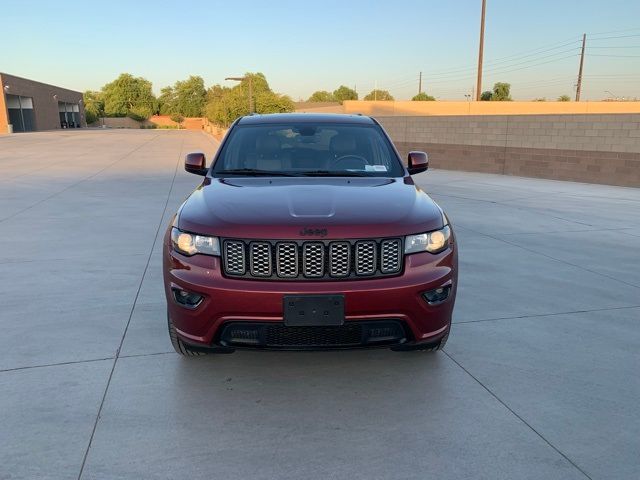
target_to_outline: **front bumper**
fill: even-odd
[[[437,343],[448,331],[455,301],[457,282],[457,253],[455,245],[440,254],[419,253],[405,256],[403,275],[359,280],[325,281],[275,281],[228,278],[223,275],[220,257],[198,255],[187,257],[172,250],[166,238],[163,257],[165,289],[170,317],[181,339],[194,347],[263,348],[299,349],[304,348],[350,348],[366,346],[385,346]],[[299,327],[302,331],[287,330],[283,323],[283,295],[345,294],[345,330],[350,330],[349,342],[331,341],[346,332],[332,331],[330,327]],[[195,308],[189,309],[176,303],[172,291],[176,288],[203,295],[203,301]],[[448,285],[452,286],[449,297],[439,305],[429,305],[422,296],[423,292]],[[388,327],[390,322],[400,326],[403,334],[379,335],[385,340],[377,340],[369,335],[372,329]],[[250,339],[246,342],[229,341],[229,328],[245,325],[247,332],[241,334]],[[313,333],[309,328],[323,328],[317,332],[324,340],[307,336]],[[309,337],[312,341],[290,340],[298,334]],[[248,332],[254,327],[262,329],[257,334]],[[363,341],[356,341],[355,327]],[[278,338],[279,342],[262,341],[268,338]],[[265,327],[272,326],[269,336]],[[281,336],[273,337],[273,330]]]

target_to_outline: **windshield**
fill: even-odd
[[[262,175],[321,176],[358,176],[399,177],[404,175],[404,171],[388,140],[377,125],[323,124],[304,123],[295,125],[237,125],[232,131],[217,159],[213,168],[213,174],[217,176],[236,175],[254,176]]]

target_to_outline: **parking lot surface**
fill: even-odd
[[[452,334],[444,353],[396,353],[385,350],[322,352],[249,352],[185,359],[173,353],[167,336],[161,272],[161,236],[173,212],[201,179],[182,170],[183,154],[196,149],[213,154],[217,143],[201,132],[142,130],[85,131],[30,133],[0,139],[0,479],[381,479],[637,479],[640,471],[640,347],[640,190],[636,189],[448,171],[429,171],[415,178],[449,214],[460,243],[460,281]]]

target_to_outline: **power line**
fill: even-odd
[[[574,37],[570,37],[569,39],[541,46],[534,49],[523,51],[489,61],[483,63],[487,67],[483,70],[491,79],[496,76],[556,62],[577,56],[577,52],[571,55],[559,56],[579,50],[577,44],[581,41]],[[452,68],[430,72],[429,69],[424,69],[423,79],[428,89],[433,85],[466,81],[474,77],[476,67],[468,66],[460,68]],[[418,75],[406,75],[383,82],[378,82],[381,88],[399,90],[407,89],[421,79]],[[588,49],[605,49],[603,53],[587,53],[585,56],[617,58],[640,58],[640,55],[620,55],[612,53],[605,53],[607,49],[629,49],[640,48],[640,45],[590,45]],[[640,27],[631,29],[607,31],[590,34],[598,37],[589,39],[594,42],[603,40],[640,37],[640,33],[635,33],[620,35],[608,35],[612,34],[639,31]],[[624,75],[636,75],[634,74],[614,74],[610,75],[599,75],[600,79],[610,77],[614,79]],[[595,79],[599,76],[585,74],[583,78]],[[551,84],[547,83],[541,84],[532,84],[542,87]],[[571,45],[576,45],[575,47],[557,51]],[[549,55],[542,55],[548,52],[555,52]],[[365,85],[370,82],[361,82]]]
[[[517,68],[505,70],[489,72],[489,77],[493,78],[497,75],[508,73],[534,67],[570,58],[574,58],[578,56],[578,54],[574,54],[559,58],[524,66]],[[466,81],[474,77],[473,73],[468,75],[454,78],[446,79],[437,79],[433,81],[426,81],[426,86],[447,83],[451,83],[457,81]]]
[[[499,72],[495,72],[492,74],[500,74],[509,73],[514,71],[518,71],[524,69],[533,67],[550,63],[570,58],[574,58],[579,55],[576,54],[572,54],[574,55],[570,55],[552,60],[547,61],[534,64],[514,69]]]
[[[578,49],[573,49],[546,56],[524,62],[521,62],[506,66],[486,69],[483,71],[491,75],[507,73],[519,70],[549,63],[577,56],[578,54],[576,53],[547,61],[543,62],[538,62],[538,60],[549,58],[572,51],[576,51]],[[427,76],[426,84],[451,81],[458,79],[469,78],[472,74],[463,76],[455,75],[451,75],[445,78],[444,76],[435,78],[434,81],[429,81],[430,76]],[[511,68],[513,67],[520,67],[518,68]],[[525,65],[521,67],[520,65]],[[536,63],[529,63],[534,62]]]
[[[607,57],[628,58],[636,58],[640,57],[640,55],[612,55],[605,53],[590,53],[586,56],[593,57]]]
[[[633,28],[621,30],[617,30],[602,32],[594,33],[590,33],[588,34],[590,37],[600,35],[614,33],[621,33],[631,31],[635,31],[640,30],[640,27],[635,27]]]
[[[612,46],[592,46],[588,47],[591,49],[595,48],[596,49],[600,49],[619,48],[640,48],[640,45],[624,46],[619,46],[621,45],[616,46],[610,45]]]
[[[634,34],[630,35],[616,36],[603,37],[591,39],[590,40],[594,41],[598,41],[612,39],[625,38],[636,37],[640,37],[640,34]]]
[[[620,55],[602,54],[587,54],[587,56],[596,57],[606,57],[625,58],[640,58],[640,55]]]
[[[524,62],[513,64],[513,62],[519,60],[530,57],[536,57],[541,54],[562,48],[570,45],[579,43],[580,40],[574,37],[560,41],[543,45],[534,49],[524,51],[495,59],[484,63],[488,67],[485,71],[491,72],[499,68],[508,68],[526,63]],[[468,78],[475,75],[476,66],[470,66],[466,67],[441,70],[429,73],[429,69],[423,69],[428,73],[423,77],[428,78],[442,77],[443,78],[447,77]],[[410,77],[406,76],[399,77],[395,77],[386,81],[380,82],[388,88],[408,84],[417,80],[415,75]],[[555,54],[538,58],[533,58],[529,61],[536,61],[571,51],[571,49],[561,52]],[[470,72],[470,75],[459,75],[465,72]],[[362,82],[362,84],[369,85],[369,82]],[[495,67],[501,64],[507,64],[500,67]]]
[[[618,74],[595,74],[585,75],[586,78],[597,77],[613,78],[626,77],[635,77],[640,76],[640,73],[622,73]]]
[[[492,67],[499,64],[509,63],[529,57],[534,57],[544,53],[562,48],[570,45],[579,43],[579,40],[575,40],[570,42],[560,44],[552,48],[545,49],[541,47],[535,50],[541,50],[533,53],[513,55],[492,61],[484,62],[485,65]],[[469,67],[437,71],[430,73],[431,76],[443,76],[454,73],[469,71],[475,71],[476,67],[474,65]],[[510,57],[510,61],[506,59]],[[556,52],[559,54],[563,52]],[[531,59],[534,61],[538,59]]]

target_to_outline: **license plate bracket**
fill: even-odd
[[[344,324],[345,317],[344,310],[344,295],[338,294],[336,295],[287,295],[283,296],[283,310],[284,324],[287,326],[339,326]]]

